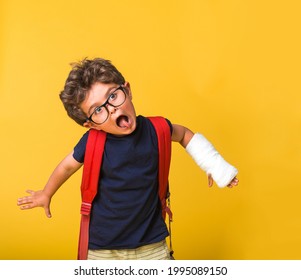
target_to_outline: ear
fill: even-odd
[[[89,129],[92,128],[93,124],[91,122],[87,121],[83,124],[83,128],[84,127]]]
[[[132,94],[130,84],[129,82],[125,82],[124,87],[125,87],[129,97],[130,97],[131,101],[132,99]]]
[[[90,129],[101,130],[98,125],[94,124],[93,122],[87,121],[83,124],[83,128],[84,127],[88,129]]]

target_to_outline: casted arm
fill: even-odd
[[[185,127],[180,125],[173,124],[172,141],[179,142],[186,150],[191,156],[200,168],[206,172],[208,176],[208,184],[210,188],[213,184],[213,180],[221,187],[225,186],[232,187],[238,185],[237,172],[236,168],[231,165],[224,160],[221,155],[217,152],[213,146],[205,137],[198,133],[194,134],[192,131]]]

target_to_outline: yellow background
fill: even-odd
[[[17,198],[24,195],[27,188],[38,189],[43,187],[54,167],[72,149],[85,130],[68,118],[58,97],[70,69],[69,63],[87,57],[103,57],[111,60],[131,84],[137,113],[145,115],[163,115],[175,123],[181,124],[206,135],[227,160],[239,168],[240,186],[234,189],[208,188],[206,176],[178,144],[173,144],[173,157],[170,177],[174,217],[173,230],[173,241],[176,259],[301,259],[301,207],[300,168],[301,164],[300,55],[300,1],[227,0],[147,1],[132,0],[92,1],[79,1],[1,0],[0,5],[0,100],[1,150],[0,259],[75,259],[78,239],[81,171],[66,183],[52,199],[52,218],[47,220],[42,209],[21,212],[16,205]]]

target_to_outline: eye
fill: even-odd
[[[111,93],[108,99],[110,101],[112,101],[116,99],[117,95],[116,91],[112,92],[114,93]]]
[[[99,106],[95,108],[97,109],[94,110],[94,114],[96,115],[102,113],[103,109],[103,106]]]

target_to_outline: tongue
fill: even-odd
[[[120,127],[124,128],[128,128],[129,126],[129,124],[128,117],[124,116],[120,116],[117,120],[117,125]]]

